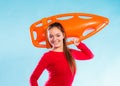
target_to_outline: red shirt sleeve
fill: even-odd
[[[38,86],[38,85],[37,81],[40,76],[41,75],[43,71],[46,67],[48,63],[46,59],[45,54],[41,59],[37,65],[30,78],[30,86]]]
[[[77,60],[87,60],[93,58],[93,56],[94,56],[92,52],[84,43],[80,42],[80,44],[76,47],[81,50],[77,50],[71,49],[72,56]]]

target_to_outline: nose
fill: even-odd
[[[54,36],[53,39],[53,41],[56,41],[57,38]]]

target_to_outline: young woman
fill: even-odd
[[[38,85],[37,81],[44,70],[47,69],[49,73],[49,78],[45,85],[46,86],[72,86],[72,82],[73,82],[76,71],[76,68],[75,59],[78,60],[87,60],[92,58],[93,57],[93,53],[91,51],[84,43],[80,42],[79,42],[78,38],[73,39],[73,41],[76,47],[81,50],[70,49],[67,47],[66,42],[66,34],[65,34],[63,26],[60,23],[56,22],[55,22],[48,27],[47,32],[49,43],[51,47],[51,50],[45,53],[41,58],[38,64],[32,74],[30,78],[30,85],[33,86],[38,86]]]

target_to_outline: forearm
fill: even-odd
[[[93,58],[94,56],[92,52],[84,43],[80,42],[80,44],[76,47],[79,48],[81,51],[82,52],[88,56],[88,58]]]
[[[37,79],[33,76],[31,76],[30,79],[30,86],[38,86]]]

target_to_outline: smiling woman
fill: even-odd
[[[37,20],[42,19],[40,18],[46,17],[57,14],[76,12],[84,12],[96,14],[108,17],[110,21],[109,25],[102,30],[98,33],[91,37],[83,41],[85,42],[94,53],[95,54],[95,58],[91,60],[87,61],[76,61],[77,66],[78,66],[74,81],[72,86],[120,86],[120,37],[119,39],[120,33],[119,25],[120,23],[120,0],[67,0],[0,0],[0,12],[1,10],[0,17],[0,64],[0,86],[29,86],[28,79],[30,77],[31,73],[35,67],[38,60],[39,59],[41,59],[43,53],[47,51],[47,49],[34,46],[31,41],[29,30],[30,25]],[[47,79],[48,75],[46,69],[38,81],[39,85],[40,86],[45,86],[43,85]],[[72,45],[70,45],[70,47],[76,49],[76,46]],[[38,34],[35,31],[35,38],[36,40]],[[44,43],[42,40],[41,44],[45,44],[45,40]],[[60,21],[64,21],[63,20],[59,18]],[[40,25],[36,27],[39,29],[38,27],[42,26]],[[73,18],[74,17],[69,17],[69,19]],[[51,23],[51,20],[47,21]],[[56,59],[52,59],[50,60],[54,60]],[[60,63],[64,61],[59,62]]]
[[[30,85],[33,86],[38,86],[38,85],[37,81],[44,70],[47,69],[49,73],[49,78],[45,85],[46,86],[71,86],[74,79],[74,78],[76,71],[76,66],[75,59],[80,60],[87,60],[92,58],[93,56],[93,54],[89,48],[84,44],[77,39],[79,38],[74,38],[73,41],[74,45],[81,50],[70,49],[67,47],[66,40],[66,35],[63,27],[60,23],[56,22],[54,23],[53,23],[48,27],[47,32],[48,43],[52,49],[44,54],[36,67],[32,74],[30,78]]]
[[[64,31],[58,28],[64,28],[58,23],[53,23],[55,24],[51,24],[51,25],[48,29],[48,35],[49,43],[51,46],[52,47],[55,49],[56,49],[59,47],[61,48],[61,51],[63,51],[63,40],[65,36]],[[57,50],[55,50],[55,51],[56,51]]]

